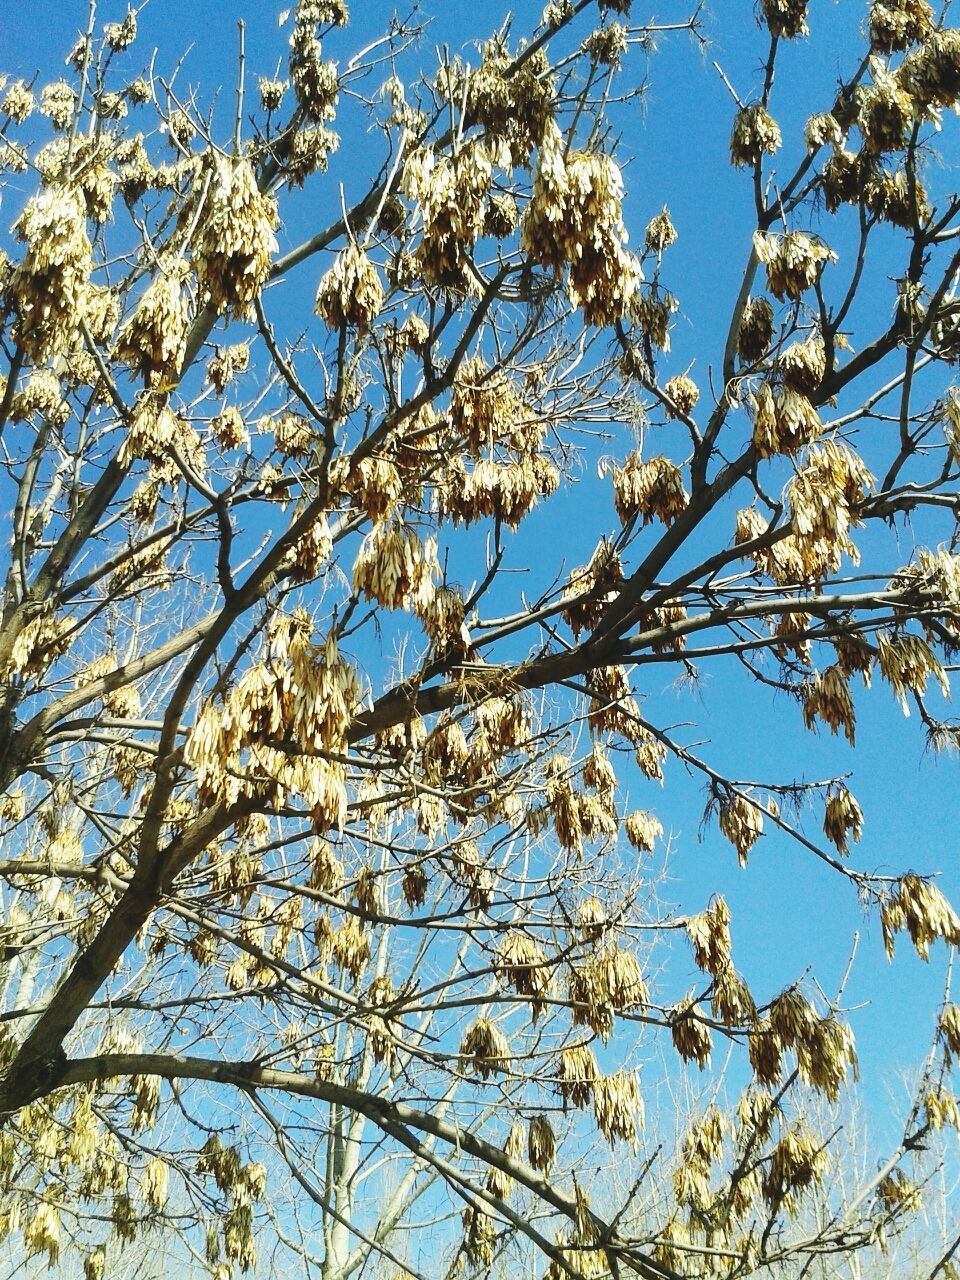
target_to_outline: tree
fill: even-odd
[[[723,895],[674,911],[653,892],[665,823],[626,793],[688,770],[707,787],[707,813],[746,869],[760,836],[776,831],[827,866],[881,924],[889,953],[904,932],[919,952],[960,943],[960,921],[927,868],[879,873],[849,858],[865,824],[846,771],[804,782],[823,740],[796,742],[793,778],[732,776],[640,695],[654,672],[695,684],[703,669],[776,694],[769,722],[855,738],[859,689],[875,676],[943,748],[960,740],[942,705],[960,620],[960,394],[947,386],[960,351],[960,201],[933,162],[957,137],[946,110],[960,102],[960,34],[924,0],[874,0],[834,99],[812,103],[802,139],[777,125],[778,69],[818,17],[808,0],[760,0],[756,50],[764,66],[757,98],[731,104],[730,159],[755,197],[741,280],[705,385],[670,360],[672,219],[651,197],[639,249],[627,248],[620,127],[656,38],[705,40],[699,8],[659,25],[628,0],[556,0],[523,36],[506,25],[475,52],[426,65],[418,15],[394,21],[352,53],[345,0],[300,0],[286,19],[288,66],[270,76],[271,49],[239,47],[230,107],[137,54],[138,13],[99,25],[93,4],[62,81],[4,83],[0,136],[12,235],[1,269],[7,559],[0,629],[5,996],[0,1090],[4,1233],[31,1257],[82,1259],[86,1278],[119,1273],[126,1241],[225,1277],[268,1254],[313,1276],[543,1273],[548,1276],[811,1275],[896,1236],[919,1206],[920,1153],[959,1118],[948,1075],[960,1047],[960,1009],[946,997],[901,1141],[850,1183],[830,1172],[835,1135],[805,1120],[804,1099],[837,1101],[857,1062],[842,995],[802,983],[753,992],[737,970]],[[681,1127],[675,1152],[643,1147],[645,1081],[635,1072],[640,1034],[705,1072],[715,1045],[731,1046],[728,1089],[653,1125]],[[678,989],[658,958],[674,933],[688,936],[698,984]],[[368,129],[336,183],[338,130]],[[581,568],[567,564],[569,513],[577,512]],[[952,1274],[949,1240],[929,1274]]]

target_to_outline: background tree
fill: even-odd
[[[540,18],[426,70],[418,16],[392,21],[352,53],[344,0],[301,0],[286,17],[287,66],[240,38],[233,99],[187,87],[137,50],[137,12],[100,24],[94,8],[58,82],[9,79],[2,90],[2,158],[13,232],[0,271],[6,375],[0,398],[9,551],[0,624],[4,986],[0,1221],[15,1250],[114,1275],[131,1240],[225,1276],[259,1266],[324,1276],[530,1273],[551,1276],[810,1275],[894,1237],[921,1204],[922,1152],[959,1117],[948,1074],[960,1046],[960,1009],[946,998],[900,1141],[851,1176],[803,1099],[836,1103],[857,1062],[843,994],[809,983],[751,990],[737,969],[724,897],[671,908],[655,890],[666,823],[627,795],[687,770],[707,786],[707,813],[745,868],[764,831],[784,832],[881,921],[889,953],[904,932],[920,954],[960,943],[960,921],[925,867],[881,873],[849,857],[865,822],[846,773],[820,777],[815,738],[798,745],[793,777],[730,775],[647,694],[651,680],[709,671],[778,693],[767,731],[803,724],[855,741],[858,691],[874,677],[946,747],[959,736],[943,707],[960,614],[960,569],[953,550],[960,491],[960,396],[947,385],[960,349],[960,200],[931,162],[957,135],[945,112],[960,100],[960,32],[923,0],[875,0],[834,98],[811,103],[804,137],[786,137],[774,118],[781,53],[807,34],[806,0],[762,0],[756,42],[764,71],[756,100],[734,99],[729,156],[755,194],[741,285],[701,385],[670,359],[672,217],[652,192],[638,249],[628,248],[616,131],[656,37],[703,36],[699,9],[657,25],[628,0],[551,2]],[[642,1136],[652,1044],[705,1072],[723,1044],[730,1065],[693,1108],[656,1106],[656,1132],[680,1126],[673,1155]],[[672,934],[687,935],[699,981],[679,988],[659,960]],[[325,178],[351,111],[369,130],[339,182]],[[572,514],[583,568],[565,561]],[[950,1240],[929,1274],[951,1274]],[[897,279],[893,312],[876,300]]]

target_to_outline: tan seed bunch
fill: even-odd
[[[593,1082],[594,1119],[600,1132],[613,1146],[618,1140],[630,1143],[636,1151],[638,1143],[638,1131],[644,1127],[644,1109],[642,1096],[634,1073],[626,1070],[620,1070],[610,1076],[598,1075]]]
[[[809,0],[761,0],[761,7],[771,34],[778,37],[790,39],[808,35],[809,31],[806,22]]]
[[[105,23],[103,30],[105,39],[110,49],[116,53],[123,52],[130,48],[137,36],[137,15],[133,10],[129,10],[121,22]]]
[[[114,351],[116,358],[144,377],[146,387],[155,386],[178,374],[185,354],[187,334],[191,322],[189,300],[183,286],[190,268],[182,258],[172,257],[161,263],[133,313],[120,331]]]
[[[857,516],[874,479],[857,454],[836,439],[808,448],[805,465],[798,471],[787,487],[786,495],[791,511],[791,521],[797,548],[803,561],[806,576],[816,579],[837,570],[844,552],[857,562],[859,555],[847,532],[858,522]]]
[[[472,1023],[463,1036],[460,1048],[460,1055],[464,1062],[465,1069],[471,1070],[485,1081],[496,1074],[508,1072],[510,1065],[511,1052],[507,1037],[496,1022],[483,1018],[478,1018]]]
[[[960,29],[948,28],[929,35],[918,48],[907,55],[897,73],[898,82],[924,108],[950,108],[960,99]]]
[[[753,167],[766,155],[774,155],[782,144],[782,136],[779,127],[762,104],[753,104],[739,109],[735,118],[730,143],[731,163],[738,168]]]
[[[390,516],[403,492],[403,483],[396,465],[388,458],[380,456],[367,456],[349,474],[346,486],[347,491],[355,495],[370,520],[381,520]]]
[[[715,1019],[728,1026],[754,1025],[756,1019],[756,1005],[748,986],[731,964],[719,972],[714,982],[711,1000],[711,1009]]]
[[[555,1160],[556,1150],[556,1137],[547,1115],[538,1114],[529,1121],[527,1149],[528,1159],[531,1166],[547,1175],[551,1172]]]
[[[491,371],[487,363],[480,354],[465,359],[458,370],[454,381],[449,410],[451,426],[458,436],[464,439],[471,454],[476,458],[494,443],[509,438],[513,422],[526,416],[526,410],[512,380],[501,370]]]
[[[664,289],[656,286],[652,289],[642,293],[635,299],[633,307],[634,317],[639,328],[643,334],[653,346],[665,352],[670,350],[669,330],[671,317],[679,308],[679,302]],[[646,367],[643,363],[637,375],[643,377]]]
[[[807,666],[812,665],[812,653],[811,640],[807,632],[814,624],[813,616],[804,611],[800,610],[781,614],[772,630],[777,640],[773,647],[774,653],[785,662],[791,654],[797,661]]]
[[[759,457],[768,458],[778,454],[793,456],[819,436],[822,428],[821,421],[807,397],[789,384],[775,391],[769,383],[763,382],[755,395],[750,397],[754,414],[753,443]]]
[[[207,363],[207,378],[214,388],[217,394],[221,395],[237,374],[246,371],[249,364],[250,348],[248,343],[242,342],[221,348],[218,347],[216,353]]]
[[[304,458],[311,456],[317,446],[318,440],[317,432],[309,420],[302,415],[289,411],[281,414],[275,419],[263,418],[260,422],[260,431],[265,434],[272,430],[277,449],[287,457]]]
[[[167,1202],[169,1187],[170,1166],[158,1156],[150,1159],[144,1167],[141,1183],[141,1194],[146,1205],[151,1209],[158,1211],[162,1210]]]
[[[900,879],[894,892],[881,911],[881,923],[887,957],[893,957],[896,932],[907,931],[919,955],[924,960],[928,959],[930,944],[940,938],[952,946],[960,945],[960,919],[949,902],[936,885],[911,874]]]
[[[629,842],[640,853],[653,853],[657,840],[663,836],[663,826],[656,817],[648,812],[638,810],[627,815],[624,821],[623,828]]]
[[[599,66],[610,66],[619,70],[624,55],[629,47],[627,29],[619,23],[612,22],[607,25],[596,29],[583,41],[581,46]]]
[[[767,288],[777,299],[798,301],[817,278],[824,263],[836,260],[836,255],[822,241],[803,232],[793,231],[780,235],[773,233],[756,232],[754,236],[754,249],[758,259],[766,268]]]
[[[712,1036],[707,1026],[701,1020],[702,1014],[693,992],[672,1008],[670,1015],[671,1033],[674,1046],[683,1061],[696,1061],[701,1070],[708,1065],[712,1049]]]
[[[763,821],[762,810],[758,804],[739,793],[727,791],[721,796],[719,804],[719,825],[722,833],[736,849],[740,866],[745,867],[751,849],[763,832]]]
[[[949,698],[950,688],[947,674],[925,640],[918,636],[906,632],[895,638],[882,631],[878,637],[878,665],[885,680],[889,683],[901,705],[905,715],[909,715],[908,691],[920,696],[925,692],[928,678],[932,675],[939,685],[944,697]]]
[[[510,237],[515,231],[519,223],[519,212],[514,198],[508,194],[494,194],[490,199],[485,210],[483,230],[484,234],[500,240]]]
[[[678,234],[672,222],[668,209],[664,207],[659,214],[655,215],[648,224],[645,233],[645,243],[648,250],[659,254],[676,242]]]
[[[856,674],[860,675],[865,686],[869,687],[871,683],[871,675],[874,658],[870,648],[863,639],[855,636],[838,636],[832,641],[839,669],[847,677]]]
[[[22,821],[26,811],[26,796],[22,790],[18,789],[6,792],[0,799],[0,820],[14,824]],[[0,1051],[0,1064],[2,1064],[2,1051]]]
[[[332,932],[329,941],[329,949],[332,959],[344,972],[349,974],[355,982],[359,981],[370,959],[371,954],[369,937],[365,931],[362,922],[352,915],[348,915],[340,926]]]
[[[463,1227],[463,1252],[469,1263],[476,1267],[487,1269],[493,1263],[497,1234],[497,1224],[485,1205],[479,1204],[467,1208],[462,1215]]]
[[[585,760],[582,778],[584,784],[602,794],[612,796],[616,789],[617,783],[617,776],[614,768],[602,745],[597,743]]]
[[[196,180],[197,199],[206,190],[202,216],[190,247],[200,290],[219,314],[230,313],[234,319],[246,319],[252,312],[252,305],[268,278],[272,255],[278,250],[275,232],[279,223],[275,197],[259,192],[251,163],[247,158],[206,155]]]
[[[639,962],[633,953],[613,943],[591,954],[581,966],[571,966],[568,978],[568,994],[575,1007],[573,1013],[573,1024],[588,1026],[606,1042],[613,1029],[615,1012],[642,1007],[647,1003],[648,995]]]
[[[565,1105],[570,1104],[579,1108],[584,1108],[591,1104],[594,1083],[599,1075],[596,1058],[587,1044],[578,1044],[562,1050],[560,1054],[556,1074],[558,1091]]]
[[[850,1027],[832,1017],[816,1021],[810,1035],[796,1046],[799,1073],[802,1081],[822,1093],[832,1102],[836,1102],[849,1073],[856,1078],[858,1073],[858,1062],[853,1035]]]
[[[425,282],[466,294],[476,293],[479,285],[471,254],[474,246],[484,230],[486,201],[493,177],[493,159],[486,144],[478,139],[467,142],[451,160],[428,149],[421,149],[410,156],[404,167],[402,186],[404,194],[418,202],[423,226],[421,242],[416,253],[415,264]]]
[[[475,842],[471,840],[459,841],[453,850],[452,867],[454,881],[467,887],[470,906],[475,910],[486,911],[489,907],[493,896],[494,876],[486,865]]]
[[[378,732],[375,738],[377,750],[396,760],[401,760],[421,750],[427,738],[426,722],[418,715],[414,714],[410,719]]]
[[[731,964],[730,912],[724,898],[718,894],[706,911],[688,919],[686,929],[693,948],[694,960],[698,967],[707,973],[717,976]]]
[[[552,968],[542,947],[527,935],[513,930],[505,936],[496,949],[496,972],[501,981],[515,990],[518,994],[530,998],[533,1016],[537,1016],[543,1007],[544,1000],[550,995],[553,985]]]
[[[956,1131],[960,1129],[960,1106],[956,1097],[945,1089],[941,1088],[929,1090],[924,1096],[923,1101],[926,1123],[936,1132],[948,1127]]]
[[[542,143],[546,126],[554,114],[555,79],[549,72],[549,61],[544,50],[538,51],[518,68],[504,40],[497,36],[484,45],[481,66],[466,76],[466,113],[483,126],[485,135],[509,147],[509,167],[527,164],[534,148]]]
[[[938,1035],[944,1047],[944,1055],[948,1067],[955,1059],[960,1058],[960,1006],[948,1001],[944,1006],[941,1012],[938,1025]]]
[[[523,454],[518,461],[501,464],[490,458],[483,458],[469,471],[451,471],[440,504],[442,513],[452,515],[455,522],[468,524],[485,517],[496,517],[512,529],[516,529],[542,497],[551,496],[560,486],[560,473],[546,454]]]
[[[32,92],[23,80],[16,80],[7,88],[0,105],[0,111],[16,124],[21,125],[29,118],[36,106],[36,101]]]
[[[425,766],[433,769],[440,778],[449,777],[458,773],[469,758],[470,750],[462,724],[459,720],[440,721],[425,741],[423,757]]]
[[[605,908],[598,898],[591,895],[579,904],[577,910],[577,923],[584,941],[594,941],[602,937],[609,924],[607,913]]]
[[[240,410],[233,406],[228,406],[211,420],[211,429],[220,447],[225,450],[234,450],[247,447],[250,442],[249,433]]]
[[[265,112],[275,112],[279,110],[289,82],[261,76],[259,80],[259,91],[261,106]]]
[[[432,538],[423,543],[414,529],[399,520],[377,524],[363,541],[354,566],[353,576],[355,588],[363,593],[367,600],[375,599],[382,606],[389,609],[410,608],[420,611],[426,608],[435,590],[434,581],[438,571],[435,544]]]
[[[635,726],[631,739],[635,747],[635,760],[644,776],[652,780],[663,782],[663,764],[667,756],[667,750],[654,736],[651,732],[640,726]]]
[[[129,422],[127,435],[121,450],[120,458],[121,464],[128,465],[137,459],[145,459],[157,465],[163,464],[172,448],[180,444],[184,436],[183,421],[174,413],[165,400],[153,394],[145,394],[139,397]]]
[[[383,305],[384,291],[377,268],[365,252],[351,241],[337,256],[333,265],[320,280],[316,298],[316,314],[332,329],[338,329],[342,326],[356,328],[360,336],[365,333]]]
[[[18,339],[33,364],[41,365],[70,346],[83,310],[92,266],[92,248],[85,227],[86,213],[81,193],[75,188],[60,184],[43,187],[38,194],[31,198],[13,227],[14,233],[26,246],[26,253],[10,278],[9,293],[18,314]]]
[[[614,496],[617,513],[623,523],[642,515],[642,523],[647,526],[657,517],[669,526],[686,509],[689,499],[683,484],[681,469],[661,454],[645,462],[637,451],[628,458],[623,467],[614,469]]]
[[[837,146],[822,170],[821,179],[823,187],[826,207],[829,212],[835,212],[843,204],[858,204],[863,190],[863,172],[860,160],[855,153]]]
[[[4,664],[4,675],[8,678],[12,673],[30,679],[39,679],[52,663],[68,651],[71,640],[69,633],[73,624],[72,619],[65,617],[58,617],[50,612],[43,612],[24,625],[13,644],[9,659]]]
[[[676,412],[672,409],[667,410],[671,417],[685,417],[690,415],[698,402],[700,394],[699,389],[694,381],[686,375],[677,375],[665,384],[664,390],[675,408]]]
[[[596,1246],[598,1242],[598,1232],[589,1207],[589,1196],[576,1185],[577,1209],[576,1225],[571,1229],[558,1233],[557,1240],[559,1258],[553,1257],[544,1274],[544,1280],[564,1280],[572,1274],[587,1280],[598,1280],[611,1274],[611,1261],[606,1251]],[[621,5],[623,0],[616,0],[617,5]],[[611,0],[606,0],[612,8]]]
[[[763,1184],[764,1201],[772,1208],[784,1206],[791,1215],[796,1213],[803,1192],[820,1183],[827,1171],[828,1161],[826,1152],[803,1126],[797,1125],[788,1131],[772,1151]]]
[[[901,86],[896,76],[890,73],[881,59],[874,57],[871,61],[872,84],[862,89],[859,95],[859,110],[857,120],[868,155],[874,155],[903,150],[907,143],[917,111],[913,98]]]
[[[835,846],[842,856],[848,853],[848,834],[857,843],[861,838],[863,826],[863,816],[861,808],[852,793],[842,784],[838,784],[830,789],[827,796],[823,826],[826,836]]]
[[[37,1201],[33,1214],[23,1226],[23,1242],[27,1259],[39,1253],[46,1253],[49,1267],[56,1266],[59,1255],[61,1236],[60,1216],[58,1210],[50,1200],[42,1198]]]
[[[570,763],[562,753],[557,753],[550,760],[547,767],[547,779],[545,793],[546,801],[557,839],[561,846],[579,855],[582,851],[585,832],[583,819],[584,815],[583,798],[572,785],[569,773]]]
[[[885,1210],[889,1212],[897,1211],[908,1214],[918,1214],[922,1207],[922,1198],[920,1188],[905,1175],[902,1170],[896,1169],[882,1180],[877,1188],[877,1195]]]
[[[83,1266],[84,1280],[103,1280],[106,1267],[106,1251],[104,1245],[99,1245],[84,1257]]]
[[[571,572],[565,594],[564,619],[577,637],[585,630],[592,630],[601,616],[605,606],[613,596],[613,592],[617,585],[623,581],[623,568],[619,554],[611,542],[604,538],[599,543],[588,564]]]
[[[828,724],[833,735],[843,726],[845,735],[851,746],[855,745],[855,734],[856,720],[854,707],[847,678],[838,665],[831,665],[817,675],[812,684],[808,686],[804,696],[803,715],[804,723],[808,729],[813,729],[818,719]]]
[[[742,360],[753,363],[761,359],[769,349],[773,339],[773,312],[769,300],[763,297],[749,298],[742,313],[738,335],[738,351]]]
[[[822,381],[826,370],[825,346],[819,333],[813,332],[806,339],[793,343],[783,351],[777,362],[777,368],[785,385],[807,395],[815,391]]]
[[[931,208],[926,190],[919,180],[913,181],[903,169],[891,172],[879,166],[867,174],[863,189],[865,203],[869,211],[877,215],[879,219],[901,228],[910,229],[916,224],[922,225],[928,221],[931,215]],[[941,347],[945,345],[943,333],[938,330]]]
[[[28,422],[35,414],[52,425],[62,427],[69,420],[71,413],[70,405],[62,398],[60,381],[51,369],[39,369],[31,373],[27,380],[15,394],[10,405],[10,419],[16,422]]]
[[[870,8],[869,23],[871,46],[877,53],[886,54],[905,51],[912,45],[924,41],[932,34],[934,27],[933,11],[926,0],[874,0]]]
[[[317,172],[326,172],[330,155],[339,149],[340,138],[337,133],[325,126],[319,126],[299,128],[292,136],[285,162],[286,183],[290,189],[302,188],[308,177]]]
[[[318,21],[325,21],[312,16],[321,6],[301,3],[297,7],[294,27],[290,42],[289,70],[298,103],[306,117],[312,122],[321,124],[333,118],[339,91],[337,63],[323,60],[321,42],[315,30]]]
[[[349,7],[345,0],[298,0],[296,8],[296,22],[311,23],[315,25],[329,25],[335,27],[343,27],[347,25],[349,20]]]
[[[72,87],[66,81],[58,81],[45,86],[41,92],[40,112],[49,118],[55,129],[63,131],[70,127],[76,110],[77,96]]]
[[[844,136],[843,131],[836,117],[831,112],[812,115],[806,123],[804,136],[807,152],[815,153],[826,144],[838,149],[842,144]]]
[[[426,872],[420,863],[412,863],[404,869],[401,887],[407,906],[411,909],[421,906],[425,900],[429,883]]]
[[[326,840],[314,839],[307,850],[311,871],[309,883],[311,888],[328,894],[337,894],[343,885],[344,873],[343,866]]]
[[[642,275],[637,259],[624,248],[626,233],[622,219],[623,183],[619,168],[609,156],[590,152],[565,153],[562,134],[552,119],[545,130],[534,177],[533,192],[522,221],[522,247],[536,264],[557,270],[570,267],[569,290],[574,303],[583,307],[585,322],[602,326],[625,316],[634,302]]]
[[[460,592],[456,589],[440,585],[432,597],[418,613],[426,633],[438,653],[444,653],[453,648],[465,651],[470,646],[470,634],[465,622],[465,602]]]

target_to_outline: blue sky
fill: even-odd
[[[713,823],[697,838],[705,797],[701,782],[671,763],[664,792],[638,776],[629,780],[636,805],[656,809],[675,842],[663,896],[695,911],[715,892],[724,892],[733,910],[735,959],[759,995],[769,994],[810,967],[829,992],[845,966],[854,930],[863,936],[847,997],[852,1005],[872,1001],[853,1016],[864,1072],[863,1092],[874,1126],[887,1134],[887,1087],[898,1069],[918,1063],[928,1043],[945,967],[942,949],[924,966],[903,940],[894,965],[887,966],[876,920],[863,917],[852,888],[785,838],[769,833],[755,849],[745,873]],[[705,51],[686,35],[664,36],[648,65],[634,57],[627,78],[649,70],[650,88],[644,99],[614,113],[627,165],[627,218],[636,244],[648,219],[667,204],[681,237],[668,256],[664,279],[682,302],[663,376],[688,368],[706,392],[708,366],[718,364],[726,318],[737,291],[753,228],[751,180],[728,166],[727,149],[733,103],[712,63],[717,60],[743,100],[751,98],[761,82],[762,43],[750,0],[715,0],[704,16]],[[806,734],[797,707],[750,683],[729,659],[705,665],[699,701],[668,687],[673,674],[666,666],[646,668],[648,707],[663,723],[698,721],[677,733],[721,770],[740,777],[826,777],[853,769],[852,787],[866,814],[865,837],[850,859],[867,870],[942,870],[944,891],[960,902],[955,842],[958,816],[957,761],[925,754],[921,725],[904,717],[886,689],[876,688],[858,698],[858,747],[853,753],[842,739]],[[141,37],[127,60],[134,75],[146,50],[159,47],[158,71],[169,69],[189,45],[179,83],[201,85],[206,98],[221,85],[219,120],[224,137],[232,127],[237,18],[245,20],[250,76],[275,73],[287,46],[272,3],[154,0],[141,14]],[[863,46],[855,39],[866,5],[812,0],[812,38],[784,48],[771,109],[786,136],[784,171],[801,155],[803,122],[811,112],[828,109],[839,74],[849,73]],[[3,70],[28,77],[39,67],[42,83],[59,75],[60,58],[86,20],[86,4],[75,0],[0,1]],[[576,565],[588,558],[600,533],[615,528],[609,484],[589,481],[533,519],[514,545],[517,566],[537,555],[538,540]],[[281,253],[336,215],[341,181],[348,200],[364,189],[371,143],[349,106],[337,121],[344,140],[328,176],[286,202]],[[488,36],[513,9],[516,31],[531,27],[542,6],[478,0],[469,5],[435,0],[437,19],[409,61],[432,66],[434,46],[447,45],[476,62],[472,41]],[[329,43],[328,56],[343,57],[379,34],[394,5],[354,1],[354,25]],[[876,264],[862,315],[887,315],[893,304],[894,237],[888,237],[889,266]],[[284,303],[307,318],[321,262],[312,261],[291,284]],[[960,153],[956,120],[947,120],[941,146],[945,159],[933,185],[955,186]],[[666,0],[655,8],[660,23],[677,22],[689,13],[690,4]],[[823,222],[823,234],[842,255],[850,231],[842,220]],[[606,451],[622,457],[630,447],[629,431],[619,427]],[[672,963],[678,987],[693,967],[680,947]],[[100,3],[99,20],[121,19],[125,4]],[[14,177],[2,216],[8,225],[17,213]],[[663,428],[664,448],[681,447],[674,428]],[[811,835],[819,832],[819,813],[806,815]]]

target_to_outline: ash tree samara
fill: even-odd
[[[186,6],[156,0],[145,10],[58,6],[66,60],[48,77],[14,67],[1,88],[0,425],[2,433],[0,1231],[15,1266],[73,1276],[145,1275],[158,1258],[185,1275],[621,1277],[851,1276],[937,1234],[925,1209],[943,1134],[960,1122],[950,1071],[960,1048],[960,1007],[943,997],[897,1139],[850,1160],[838,1115],[858,1064],[845,987],[821,988],[801,957],[788,984],[742,973],[750,943],[718,887],[673,905],[668,867],[692,778],[717,879],[748,886],[767,847],[819,864],[827,899],[852,898],[892,954],[901,934],[924,959],[960,945],[960,922],[919,847],[892,865],[870,846],[885,817],[857,801],[857,714],[867,697],[911,712],[895,751],[957,745],[944,697],[960,640],[960,391],[960,197],[955,193],[960,30],[926,0],[859,0],[834,90],[814,99],[817,26],[842,20],[827,0],[724,0],[716,12],[631,0],[557,0],[479,32],[471,6],[457,6],[458,49],[433,43],[426,15],[366,5],[352,27],[345,0],[298,0],[264,47],[213,12],[194,63],[146,45],[148,19],[170,39]],[[676,131],[676,155],[648,160],[634,102],[661,45],[693,85],[720,82],[702,58],[711,24],[737,24],[753,70],[722,70],[739,232],[711,250],[736,266],[721,321],[678,339],[692,278],[657,173],[709,161],[695,121]],[[771,752],[759,777],[731,739],[712,747],[707,679],[765,714]],[[921,1274],[955,1276],[948,1245]]]

